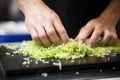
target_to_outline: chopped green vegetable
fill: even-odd
[[[30,59],[34,59],[34,61],[37,65],[39,61],[41,61],[47,63],[49,63],[44,59],[59,59],[57,60],[66,59],[70,59],[75,60],[73,59],[83,58],[87,56],[91,56],[102,57],[110,54],[111,53],[120,53],[120,47],[118,46],[110,46],[98,47],[90,48],[85,44],[80,43],[73,41],[75,40],[70,39],[70,41],[66,44],[62,44],[57,46],[53,45],[52,46],[47,48],[43,46],[40,45],[34,41],[25,41],[20,44],[16,46],[11,47],[10,45],[6,45],[7,48],[10,49],[18,49],[16,50],[15,50],[14,54],[23,54],[23,56],[29,56],[29,59],[26,59],[28,58],[24,58],[25,61],[27,61],[27,62],[22,62],[24,63],[22,64],[29,64],[27,63],[28,61],[30,62],[29,60]],[[21,48],[18,48],[19,47]]]

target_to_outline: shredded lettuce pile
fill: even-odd
[[[89,47],[85,44],[79,43],[71,39],[70,40],[67,44],[62,44],[57,46],[53,45],[47,48],[43,46],[39,45],[39,44],[32,40],[33,41],[24,41],[18,45],[16,46],[11,47],[10,45],[5,46],[9,49],[16,49],[14,48],[18,49],[14,51],[14,54],[21,54],[25,56],[29,56],[30,58],[35,60],[35,62],[37,62],[41,61],[45,59],[61,59],[59,60],[64,59],[74,59],[83,58],[87,56],[89,57],[90,56],[102,57],[110,54],[111,53],[115,53],[113,54],[120,53],[120,47],[118,46],[113,45],[113,46],[96,47],[92,48]],[[24,58],[24,60],[26,60],[29,58]],[[25,64],[24,62],[23,64]]]

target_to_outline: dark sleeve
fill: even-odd
[[[8,8],[9,0],[0,0],[0,21],[4,21],[8,20]]]
[[[98,17],[101,13],[106,7],[109,3],[112,0],[45,0],[45,3],[59,15],[68,33],[70,37],[75,38],[78,33],[80,29],[80,27],[81,27],[87,23],[90,19]]]

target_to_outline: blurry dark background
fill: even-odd
[[[116,29],[118,36],[119,40],[120,38],[120,19],[117,25],[116,24]]]
[[[75,37],[78,32],[80,27],[81,27],[85,24],[91,19],[97,17],[106,6],[111,1],[109,0],[91,0],[93,1],[89,0],[80,0],[80,2],[77,0],[45,0],[45,3],[57,13],[60,17],[64,25],[64,26],[68,26],[65,28],[69,31],[67,31],[70,37]],[[24,21],[24,16],[21,11],[20,11],[16,5],[16,4],[13,3],[12,0],[0,0],[0,22],[9,21]],[[120,38],[120,20],[116,26],[117,33],[119,38]],[[76,29],[71,29],[74,27],[76,27]],[[84,4],[86,1],[86,5]],[[100,6],[102,5],[102,7],[98,7]],[[90,14],[91,16],[88,15]],[[66,7],[67,6],[69,7]]]
[[[0,21],[3,21],[1,22],[6,21],[14,20],[15,21],[24,20],[24,17],[21,11],[20,11],[16,5],[16,4],[13,3],[12,0],[0,0]]]

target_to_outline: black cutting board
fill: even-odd
[[[100,57],[102,58],[98,57],[89,57],[81,58],[74,61],[76,62],[71,62],[68,60],[62,60],[61,62],[62,66],[62,70],[60,70],[58,66],[53,65],[53,62],[48,63],[46,64],[41,62],[38,64],[32,63],[28,66],[26,66],[22,64],[23,60],[23,56],[21,55],[19,55],[9,56],[4,53],[9,52],[13,53],[12,52],[12,50],[7,50],[4,46],[4,45],[0,47],[0,59],[5,70],[8,76],[9,75],[19,75],[30,74],[34,74],[46,72],[50,73],[57,72],[70,71],[74,70],[72,71],[101,71],[99,72],[103,71],[116,70],[120,70],[120,54],[118,54],[115,56],[110,56]]]

